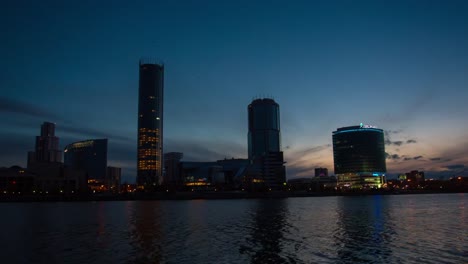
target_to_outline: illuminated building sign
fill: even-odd
[[[360,128],[378,128],[375,126],[369,125],[361,123],[360,124]]]

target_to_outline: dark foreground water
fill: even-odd
[[[371,196],[355,197],[315,197],[261,200],[203,200],[181,201],[137,201],[54,203],[0,203],[0,253],[1,263],[468,263],[468,194],[435,194],[428,195]]]

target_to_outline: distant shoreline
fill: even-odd
[[[296,197],[317,197],[340,196],[360,196],[383,195],[396,195],[419,194],[436,194],[459,193],[468,193],[466,190],[440,191],[413,190],[401,192],[381,191],[355,192],[317,192],[295,191],[259,192],[224,192],[220,191],[216,192],[187,192],[165,193],[161,192],[151,193],[133,193],[114,195],[110,194],[76,195],[10,195],[0,195],[0,203],[11,202],[76,202],[99,201],[134,201],[177,200],[209,200],[254,199],[272,199]]]

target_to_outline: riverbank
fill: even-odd
[[[0,195],[0,202],[71,202],[94,201],[122,201],[145,200],[193,200],[200,199],[204,200],[225,199],[274,199],[294,197],[315,197],[338,196],[356,196],[379,195],[394,195],[417,194],[455,193],[467,193],[467,190],[436,191],[429,190],[408,190],[403,192],[385,191],[337,192],[318,192],[296,191],[283,191],[261,192],[244,192],[238,191],[224,192],[220,191],[216,192],[177,192],[169,193],[163,192],[149,193],[145,193],[109,194],[66,195]]]

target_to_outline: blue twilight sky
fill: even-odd
[[[152,57],[165,62],[164,150],[184,152],[184,160],[210,161],[227,157],[245,158],[247,154],[247,106],[254,97],[272,97],[280,104],[282,145],[287,165],[287,178],[311,176],[316,166],[327,167],[333,174],[332,133],[336,128],[363,123],[377,126],[385,130],[388,174],[394,174],[420,168],[433,177],[468,174],[468,1],[443,0],[439,1],[356,0],[342,1],[89,1],[79,0],[36,1],[6,0],[0,9],[1,54],[0,73],[0,166],[25,165],[28,150],[32,150],[42,121],[56,122],[62,148],[73,141],[109,137],[109,165],[121,166],[126,180],[133,181],[136,173],[136,138],[138,82],[138,60],[143,57]]]

